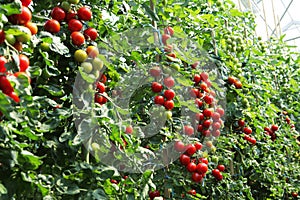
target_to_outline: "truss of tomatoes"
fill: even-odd
[[[87,26],[84,22],[88,21],[92,19],[92,11],[88,7],[84,6],[81,7],[75,11],[75,9],[71,9],[71,5],[67,7],[62,3],[52,9],[51,13],[51,19],[47,20],[44,25],[44,30],[49,32],[55,34],[60,32],[62,26],[66,25],[68,30],[70,31],[70,37],[72,44],[79,47],[84,44],[86,40],[94,41],[98,38],[98,33],[96,29],[91,27],[87,27]]]
[[[29,81],[30,81],[29,77],[26,72],[30,64],[28,57],[26,55],[20,54],[19,57],[19,71],[13,74],[9,71],[7,71],[6,66],[8,63],[7,59],[3,56],[0,56],[0,89],[3,93],[11,98],[16,102],[19,103],[20,101],[19,97],[18,96],[14,91],[14,89],[11,84],[9,80],[8,81],[8,76],[13,76],[17,77],[22,74],[23,74],[28,77]]]

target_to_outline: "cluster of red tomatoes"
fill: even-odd
[[[276,134],[275,132],[279,129],[278,125],[273,124],[271,127],[264,127],[264,130],[266,134],[270,136],[272,141],[274,141],[276,138]]]
[[[87,26],[85,22],[91,20],[92,16],[92,11],[88,7],[84,6],[81,7],[75,11],[72,7],[68,2],[63,2],[60,6],[54,7],[51,12],[52,19],[47,20],[44,26],[44,30],[53,33],[59,33],[61,29],[61,25],[66,25],[71,34],[70,35],[73,44],[77,46],[82,46],[85,42],[85,40],[90,40],[95,41],[98,36],[98,33],[96,29]],[[82,32],[83,28],[85,30]]]
[[[242,84],[239,80],[234,77],[230,76],[229,78],[228,76],[228,82],[230,85],[234,85],[236,89],[241,89],[242,88]]]
[[[13,14],[9,16],[8,15],[8,20],[13,26],[8,25],[6,28],[6,31],[2,30],[0,30],[0,44],[4,42],[6,40],[8,44],[12,45],[17,51],[22,51],[23,47],[22,43],[28,43],[30,40],[32,35],[34,35],[38,32],[38,28],[36,24],[31,21],[32,15],[32,14],[28,6],[31,2],[31,0],[22,0],[22,6],[19,14]],[[15,29],[19,32],[16,34],[12,34],[12,30]]]
[[[163,77],[163,81],[162,79],[163,84],[155,81],[156,82],[152,82],[151,87],[151,88],[154,93],[158,93],[160,94],[154,97],[154,102],[155,104],[164,106],[166,109],[167,110],[172,110],[174,107],[174,102],[173,100],[175,96],[175,93],[173,89],[170,89],[175,85],[175,81],[173,77],[171,76],[166,76],[168,77]],[[160,78],[162,74],[159,66],[156,66],[151,69],[150,70],[150,74],[158,80],[162,80],[158,78]],[[163,92],[164,87],[166,88]]]
[[[250,136],[252,133],[252,129],[249,127],[245,127],[245,121],[241,119],[237,121],[239,128],[240,129],[241,129],[244,134],[244,139],[254,145],[255,145],[257,141],[256,140],[255,138]]]
[[[9,22],[15,26],[6,25],[6,31],[0,29],[0,45],[6,41],[6,44],[12,45],[16,51],[22,51],[23,43],[26,43],[30,41],[32,35],[36,34],[38,30],[37,25],[31,22],[32,15],[30,10],[29,10],[28,6],[31,2],[31,0],[22,0],[22,6],[19,14],[13,14],[8,17]],[[26,55],[20,54],[13,62],[11,57],[10,59],[0,55],[0,90],[5,94],[11,98],[18,103],[20,102],[19,96],[15,92],[13,87],[9,80],[9,77],[12,76],[18,77],[22,74],[28,77],[29,82],[31,80],[26,72],[30,64],[29,58]],[[13,28],[20,30],[18,34],[14,35],[10,33]],[[15,65],[18,71],[14,73],[12,69]]]
[[[26,71],[29,66],[29,61],[28,57],[22,54],[20,54],[18,59],[19,71],[13,74],[9,71],[7,71],[6,65],[9,64],[13,64],[13,62],[8,62],[6,58],[4,56],[0,56],[0,91],[1,89],[3,93],[12,98],[15,102],[19,103],[21,101],[20,100],[17,94],[15,93],[13,88],[9,80],[8,81],[8,77],[13,75],[13,76],[17,77],[22,74],[28,77],[29,83],[30,81],[30,79]]]

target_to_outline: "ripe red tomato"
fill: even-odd
[[[208,165],[208,159],[203,157],[201,158],[199,158],[198,161],[200,163],[204,163]]]
[[[213,115],[213,111],[211,109],[207,108],[203,110],[203,115],[206,117],[211,117]]]
[[[114,179],[111,179],[110,182],[114,184],[118,184],[118,181]]]
[[[220,118],[220,114],[218,112],[214,112],[212,115],[213,122],[214,121],[218,121]]]
[[[252,133],[252,129],[249,127],[245,127],[243,130],[244,133],[248,135]]]
[[[250,137],[249,142],[254,145],[256,144],[256,139],[252,137]]]
[[[196,88],[192,88],[190,91],[191,98],[192,97],[194,97],[195,98],[199,96],[199,90]]]
[[[68,29],[72,32],[79,31],[81,30],[83,26],[81,22],[79,20],[75,19],[71,19],[68,23]]]
[[[37,24],[36,23],[32,23],[30,20],[29,22],[27,22],[24,26],[28,28],[30,31],[32,35],[33,35],[37,34],[38,30]]]
[[[202,175],[196,172],[195,171],[192,175],[192,180],[197,183],[201,181],[203,177]]]
[[[80,7],[78,11],[77,11],[79,19],[86,21],[90,20],[92,17],[92,12],[89,8],[85,7],[81,7],[81,9]]]
[[[224,109],[222,108],[217,108],[216,111],[217,112],[221,115],[219,116],[222,117],[225,113]]]
[[[4,94],[8,94],[7,95],[12,93],[14,91],[12,86],[11,85],[9,81],[6,77],[7,76],[2,76],[4,75],[0,76],[0,88]]]
[[[66,15],[65,11],[61,8],[59,7],[54,7],[51,12],[51,17],[56,20],[59,21],[63,21],[65,19]]]
[[[186,167],[189,172],[195,172],[197,167],[197,166],[194,162],[190,162],[187,166],[188,167]]]
[[[161,84],[157,82],[152,82],[152,83],[151,87],[153,92],[157,93],[161,92],[163,88],[162,84]]]
[[[212,125],[213,130],[217,130],[221,128],[221,124],[218,122],[214,122]]]
[[[84,31],[84,35],[86,39],[92,39],[90,40],[95,41],[97,39],[98,35],[98,33],[96,29],[95,28],[91,28],[91,27],[89,28]]]
[[[152,200],[156,197],[160,197],[160,192],[157,190],[153,191],[150,191],[149,194],[150,200]]]
[[[236,81],[237,80],[233,77],[232,76],[228,77],[228,83],[230,84],[234,84]]]
[[[204,174],[208,171],[208,167],[207,164],[203,163],[200,163],[198,164],[196,169],[198,173],[203,174]]]
[[[27,56],[22,54],[20,54],[19,57],[20,64],[19,67],[19,71],[21,72],[25,72],[29,66],[30,64],[30,62]]]
[[[171,37],[174,33],[174,29],[171,27],[169,26],[165,28],[164,31],[165,34],[169,34]]]
[[[67,13],[66,12],[65,20],[67,23],[71,20],[76,18],[77,13],[75,11],[71,10]]]
[[[199,142],[195,142],[194,145],[196,149],[197,150],[201,150],[202,148],[202,144]]]
[[[212,96],[206,95],[207,96],[203,96],[205,97],[203,98],[206,103],[210,105],[213,103],[214,99]]]
[[[203,128],[202,124],[200,124],[197,126],[197,130],[198,132],[202,132],[203,130]]]
[[[191,126],[184,126],[184,133],[189,136],[190,136],[194,134],[194,128]]]
[[[167,110],[172,110],[174,108],[174,104],[173,100],[169,100],[165,101],[164,105]]]
[[[196,195],[197,194],[196,190],[192,189],[188,191],[188,194],[192,195]]]
[[[186,147],[184,143],[181,141],[177,141],[174,143],[174,147],[177,152],[181,152],[185,151]]]
[[[0,56],[0,73],[2,73],[6,72],[6,69],[5,65],[7,62],[6,58],[4,56]]]
[[[201,80],[201,76],[199,74],[195,74],[194,77],[194,79],[193,79],[196,84],[198,84]]]
[[[190,162],[190,157],[188,155],[182,154],[181,153],[180,159],[180,163],[185,166],[187,166]]]
[[[204,117],[203,113],[196,113],[195,116],[195,120],[200,121],[204,119]]]
[[[203,130],[202,132],[202,136],[207,137],[209,137],[211,134],[210,130],[206,129],[208,130]]]
[[[200,75],[202,80],[205,81],[207,81],[209,77],[208,73],[206,72],[202,72]]]
[[[98,92],[101,93],[105,92],[106,89],[104,83],[98,82],[97,81],[97,86],[96,84]]]
[[[209,120],[204,120],[206,121],[203,121],[202,125],[204,126],[202,127],[209,128],[211,124],[211,121]]]
[[[217,137],[219,137],[221,134],[220,130],[213,130],[212,132],[212,136]]]
[[[199,61],[196,62],[192,64],[191,65],[192,68],[195,69],[196,69],[199,64]]]
[[[244,127],[245,123],[245,121],[241,119],[239,121],[238,119],[238,124],[240,127]]]
[[[60,24],[57,20],[53,19],[48,19],[50,20],[47,20],[44,26],[44,30],[49,32],[52,33],[58,33],[60,30]]]
[[[11,98],[17,103],[21,102],[20,101],[20,98],[18,96],[15,92],[10,92],[12,93],[6,94]]]
[[[223,179],[223,175],[220,173],[216,175],[215,178],[219,181],[221,181]]]
[[[241,89],[242,87],[242,83],[238,80],[237,79],[234,83],[234,85],[236,88],[237,89]]]
[[[168,34],[163,34],[162,37],[162,43],[165,45],[167,45],[167,41],[171,36]]]
[[[223,165],[219,165],[218,164],[217,169],[222,172],[225,171],[225,166]]]
[[[155,96],[154,101],[154,103],[160,105],[164,105],[164,103],[165,101],[163,96]]]
[[[9,21],[14,24],[18,24],[22,25],[25,24],[31,20],[32,16],[32,14],[28,7],[22,6],[21,11],[21,13],[19,14],[14,14],[10,16],[9,17]]]
[[[298,197],[298,193],[296,192],[292,192],[291,194],[294,198]]]
[[[72,43],[77,46],[82,46],[80,45],[84,44],[85,40],[83,34],[79,32],[76,31],[71,34]]]
[[[163,81],[165,86],[169,88],[172,88],[174,86],[175,82],[173,77],[170,76],[166,78],[165,77],[164,81]]]
[[[164,94],[164,95],[167,100],[172,100],[175,96],[175,92],[171,89],[169,89],[165,91]]]
[[[0,30],[0,44],[2,44],[5,40],[5,34],[4,30]]]
[[[185,152],[188,156],[192,156],[196,151],[196,147],[192,144],[188,144],[186,148],[186,152]]]
[[[22,5],[27,7],[31,2],[33,0],[21,0],[22,4]]]
[[[274,123],[271,127],[271,130],[275,132],[276,131],[279,129],[278,125],[274,125]]]
[[[133,133],[133,129],[131,125],[130,125],[126,127],[125,132],[127,134],[132,134]]]
[[[14,45],[13,46],[16,50],[20,52],[20,50],[21,52],[23,48],[22,43],[23,42],[16,41]]]
[[[218,174],[221,174],[219,170],[220,169],[213,169],[212,171],[212,175],[215,177],[220,175]]]

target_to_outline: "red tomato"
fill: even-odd
[[[14,91],[12,86],[11,85],[9,81],[6,77],[7,76],[0,76],[0,88],[4,94],[8,94],[7,95],[12,93]]]
[[[104,83],[98,82],[97,85],[98,92],[101,93],[105,92],[106,89]]]
[[[175,83],[174,78],[170,76],[170,77],[165,78],[164,81],[163,80],[165,86],[169,88],[173,87]]]
[[[21,25],[25,24],[30,21],[32,17],[32,13],[31,12],[27,7],[23,6],[22,5],[21,12],[20,14],[14,14],[10,16],[9,17],[9,21],[14,24],[21,24]]]
[[[167,110],[172,110],[174,108],[174,104],[173,100],[169,100],[165,101],[164,105]]]
[[[10,92],[12,93],[8,94],[9,97],[13,99],[17,104],[18,102],[19,104],[20,100],[18,96],[15,92]]]
[[[174,33],[174,29],[171,27],[169,26],[165,28],[164,31],[165,34],[169,34],[171,37]]]
[[[82,7],[77,11],[79,19],[86,21],[90,20],[92,17],[92,12],[89,8],[85,7]]]
[[[201,150],[202,148],[202,144],[199,142],[195,142],[195,145],[194,143],[196,150]]]
[[[196,151],[196,147],[192,144],[188,144],[186,148],[186,152],[185,153],[190,156],[192,156]]]
[[[5,34],[4,30],[0,30],[0,44],[2,44],[5,40]]]
[[[188,191],[188,194],[192,195],[196,195],[197,194],[196,190],[192,189]]]
[[[25,72],[29,66],[30,64],[30,62],[27,56],[22,54],[20,54],[19,57],[20,64],[19,67],[19,71],[21,72]]]
[[[252,133],[252,129],[249,127],[245,127],[243,130],[243,132],[247,134],[248,135]]]
[[[176,141],[174,145],[175,150],[179,152],[181,152],[185,151],[186,147],[184,143],[181,141]]]
[[[165,101],[163,96],[155,96],[154,101],[154,103],[160,105],[164,105],[164,103]]]
[[[197,165],[197,169],[196,167],[197,172],[200,172],[198,173],[203,174],[207,172],[208,171],[208,167],[207,164],[204,163],[200,163]]]
[[[191,162],[187,165],[187,170],[190,172],[195,172],[197,167],[197,165],[195,163]]]
[[[27,7],[31,2],[33,0],[21,0],[22,4],[22,5]]]
[[[84,45],[85,39],[82,33],[76,31],[71,34],[72,43],[77,46],[81,46],[83,43]]]
[[[59,21],[63,21],[65,19],[66,15],[65,11],[61,8],[59,7],[54,7],[51,12],[51,17],[56,20]]]
[[[68,22],[73,19],[75,19],[75,18],[77,14],[75,11],[72,10],[70,11],[67,13],[66,12],[65,21]]]
[[[172,100],[175,96],[175,92],[171,89],[169,89],[165,91],[164,94],[164,95],[167,100]]]
[[[37,23],[33,23],[30,21],[26,23],[25,26],[26,27],[30,30],[31,34],[33,35],[37,34],[38,30],[38,28],[36,24]]]
[[[84,33],[85,38],[88,39],[88,38],[92,40],[93,41],[95,41],[98,36],[97,30],[93,28],[89,28],[85,30]]]
[[[184,127],[184,133],[189,136],[193,135],[194,133],[194,128],[191,126],[187,126],[189,125],[185,126]]]
[[[49,19],[48,22],[47,20],[44,26],[44,30],[49,32],[52,33],[58,33],[60,30],[60,24],[57,20],[53,19]]]
[[[0,56],[0,73],[2,73],[6,72],[6,69],[5,65],[7,62],[6,58],[4,56]]]
[[[151,87],[153,92],[157,93],[161,92],[163,87],[162,84],[161,84],[157,82],[152,82],[152,83]]]
[[[190,157],[184,154],[183,153],[180,157],[180,163],[185,166],[187,166],[190,162]]]
[[[169,34],[163,34],[162,37],[162,42],[165,46],[167,44],[167,40],[171,37]]]
[[[75,19],[71,19],[68,23],[68,29],[72,32],[79,31],[81,30],[83,26],[81,22],[79,20]]]
[[[192,174],[192,180],[197,183],[201,181],[203,177],[202,175],[196,172]]]
[[[223,165],[219,165],[218,164],[217,169],[220,169],[218,170],[222,172],[225,171],[225,166]]]

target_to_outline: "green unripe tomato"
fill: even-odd
[[[16,40],[17,39],[13,36],[15,35],[10,34],[6,34],[5,37],[6,41],[11,45],[15,44]]]
[[[180,65],[177,63],[173,63],[169,66],[172,68],[176,70],[177,71],[181,70],[180,69]]]
[[[94,69],[95,70],[99,71],[102,70],[103,66],[103,61],[99,58],[97,57],[92,60],[92,64]]]
[[[73,4],[77,4],[81,1],[79,0],[68,0],[69,3]]]
[[[28,28],[24,27],[23,28],[24,31],[23,34],[20,35],[15,38],[20,42],[25,43],[26,43],[30,41],[32,35],[30,30]]]
[[[50,44],[46,42],[44,42],[40,44],[40,46],[41,50],[46,51],[50,51]]]
[[[64,0],[61,4],[62,9],[66,10],[64,11],[69,11],[71,8],[71,6],[69,2],[65,1]]]
[[[172,118],[172,111],[165,111],[165,115],[168,121],[169,120]]]
[[[93,151],[97,151],[100,150],[100,145],[97,143],[92,143],[91,146],[93,150]]]
[[[93,68],[92,64],[88,62],[84,62],[82,63],[81,64],[82,69],[83,67],[84,72],[89,74],[90,73],[92,72]]]

